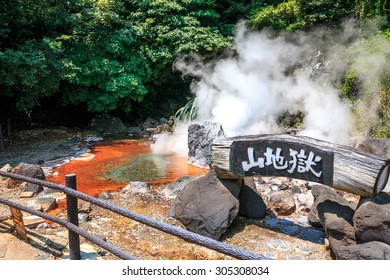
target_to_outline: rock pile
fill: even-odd
[[[240,182],[236,180],[220,180],[212,169],[207,175],[193,180],[181,180],[184,186],[173,201],[170,210],[170,215],[180,221],[188,230],[219,240],[236,218],[243,217],[262,220],[269,229],[280,232],[319,244],[325,244],[326,239],[333,258],[345,260],[352,259],[390,259],[390,193],[381,193],[377,196],[359,203],[359,196],[335,190],[326,186],[299,180],[278,177],[246,178]],[[174,185],[177,189],[180,180]]]
[[[363,259],[368,260],[373,259],[378,260],[386,260],[390,259],[390,194],[383,192],[373,198],[365,199],[359,204],[348,201],[342,196],[332,189],[325,186],[315,186],[312,191],[315,201],[311,210],[308,216],[311,223],[316,225],[319,223],[325,230],[333,254],[336,259],[346,260],[351,259]]]

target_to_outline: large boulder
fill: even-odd
[[[205,122],[203,123],[198,123],[189,125],[188,130],[188,162],[193,165],[203,168],[211,168],[212,164],[211,155],[211,151],[213,140],[218,137],[225,137],[221,124],[213,122]]]
[[[333,252],[337,255],[338,248],[343,246],[356,245],[356,237],[353,225],[353,219],[354,209],[347,205],[342,205],[338,203],[331,200],[325,200],[318,204],[317,208],[319,219],[326,233],[331,248]]]
[[[379,241],[390,245],[390,193],[381,193],[376,196],[367,200],[357,209],[353,218],[354,226],[356,233],[360,240],[362,242]]]
[[[198,178],[188,183],[176,197],[171,206],[170,211],[170,216],[179,220],[188,230],[218,240],[231,224],[239,211],[239,202],[230,192],[217,177],[213,170],[206,175]]]
[[[122,133],[126,132],[127,128],[119,118],[108,115],[99,115],[91,120],[88,126],[89,129],[100,133],[109,134]]]
[[[263,218],[266,214],[267,207],[263,200],[263,198],[257,190],[253,178],[249,177],[244,179],[244,183],[241,187],[239,195],[239,200],[240,204],[239,209],[239,215],[250,218]]]
[[[8,188],[13,189],[20,189],[21,193],[20,196],[24,198],[32,197],[43,191],[43,186],[35,184],[11,178],[8,181]],[[22,164],[12,169],[12,173],[28,177],[45,181],[46,179],[44,172],[39,165],[27,164]]]
[[[336,259],[341,260],[390,260],[390,246],[386,244],[376,241],[375,241],[365,243],[361,244],[357,244],[348,246],[343,246],[339,247],[336,253]]]
[[[308,214],[308,218],[311,225],[321,227],[322,224],[318,215],[318,205],[326,200],[334,202],[341,205],[347,206],[353,209],[356,209],[357,205],[356,203],[348,201],[342,196],[333,189],[329,187],[322,185],[314,185],[311,190],[311,192],[314,198],[314,201],[310,210]]]

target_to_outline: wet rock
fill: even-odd
[[[295,202],[294,201],[290,193],[285,191],[275,191],[269,196],[268,203],[268,207],[276,212],[280,215],[289,215],[295,212],[296,208]]]
[[[142,129],[141,127],[130,127],[127,129],[127,133],[130,138],[132,138],[137,139],[142,138],[143,134]]]
[[[122,133],[126,131],[126,127],[123,123],[119,118],[108,115],[104,114],[106,115],[100,115],[96,117],[91,120],[88,126],[88,129],[101,133],[107,134],[118,133]]]
[[[295,236],[300,239],[310,241],[314,243],[323,244],[325,243],[326,234],[325,233],[323,230],[318,230],[320,229],[309,227],[311,228],[306,229],[302,231],[298,234]]]
[[[376,196],[368,200],[364,203],[357,209],[353,218],[354,226],[356,233],[360,240],[362,242],[379,241],[390,245],[390,193],[381,193]]]
[[[189,176],[185,176],[178,179],[178,180],[167,185],[162,192],[166,198],[175,198],[179,193],[188,183],[193,181],[196,178]]]
[[[340,246],[336,252],[336,259],[343,260],[390,260],[390,246],[384,243],[376,241],[375,241],[365,243],[361,244],[357,244],[348,246]]]
[[[170,208],[170,216],[177,219],[189,230],[217,240],[221,237],[221,235],[225,232],[239,212],[239,202],[224,186],[217,177],[214,171],[210,171],[207,175],[201,177],[187,184],[181,192],[177,196]]]
[[[202,123],[191,124],[188,128],[188,161],[189,163],[202,168],[211,168],[212,163],[211,158],[211,149],[214,138],[225,136],[222,128],[221,124],[213,122],[204,122]]]
[[[143,182],[135,181],[134,182],[130,182],[123,190],[124,191],[128,191],[134,193],[145,193],[149,192],[150,186],[147,182]]]
[[[251,218],[259,218],[257,219],[263,218],[266,214],[267,207],[262,198],[260,194],[257,192],[256,187],[252,178],[245,178],[239,194],[239,200],[240,204],[239,209],[239,214],[246,217]]]

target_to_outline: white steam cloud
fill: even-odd
[[[227,136],[283,132],[285,128],[279,121],[281,116],[286,113],[293,114],[300,112],[304,114],[303,124],[298,134],[339,143],[346,144],[355,129],[351,106],[340,97],[340,82],[346,70],[352,67],[361,81],[362,92],[368,92],[370,97],[361,97],[361,110],[370,110],[363,115],[367,126],[373,125],[376,120],[377,98],[382,77],[389,67],[390,43],[379,37],[375,28],[371,28],[372,34],[367,34],[371,47],[366,46],[358,35],[358,29],[354,21],[347,21],[342,29],[330,32],[319,30],[308,33],[283,34],[276,36],[267,31],[257,32],[248,31],[243,22],[237,25],[235,36],[235,54],[226,58],[206,63],[198,59],[177,61],[176,66],[183,74],[195,77],[190,89],[197,98],[197,121],[215,121],[221,123]],[[156,151],[171,152],[175,150],[156,143]],[[180,137],[179,132],[159,143],[169,141],[171,147],[175,137]],[[186,150],[182,145],[179,153],[185,154]],[[187,134],[179,141],[186,141]]]

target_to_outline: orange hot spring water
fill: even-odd
[[[99,193],[119,190],[127,185],[131,181],[146,181],[153,185],[165,184],[176,180],[184,176],[195,176],[207,173],[208,170],[195,167],[187,163],[187,157],[159,155],[153,154],[149,145],[145,142],[130,140],[120,140],[105,144],[101,144],[91,147],[91,152],[94,156],[90,159],[84,159],[82,158],[70,161],[68,164],[57,167],[53,171],[57,176],[50,176],[48,180],[55,183],[61,184],[65,184],[65,174],[77,174],[77,190],[96,197]]]

